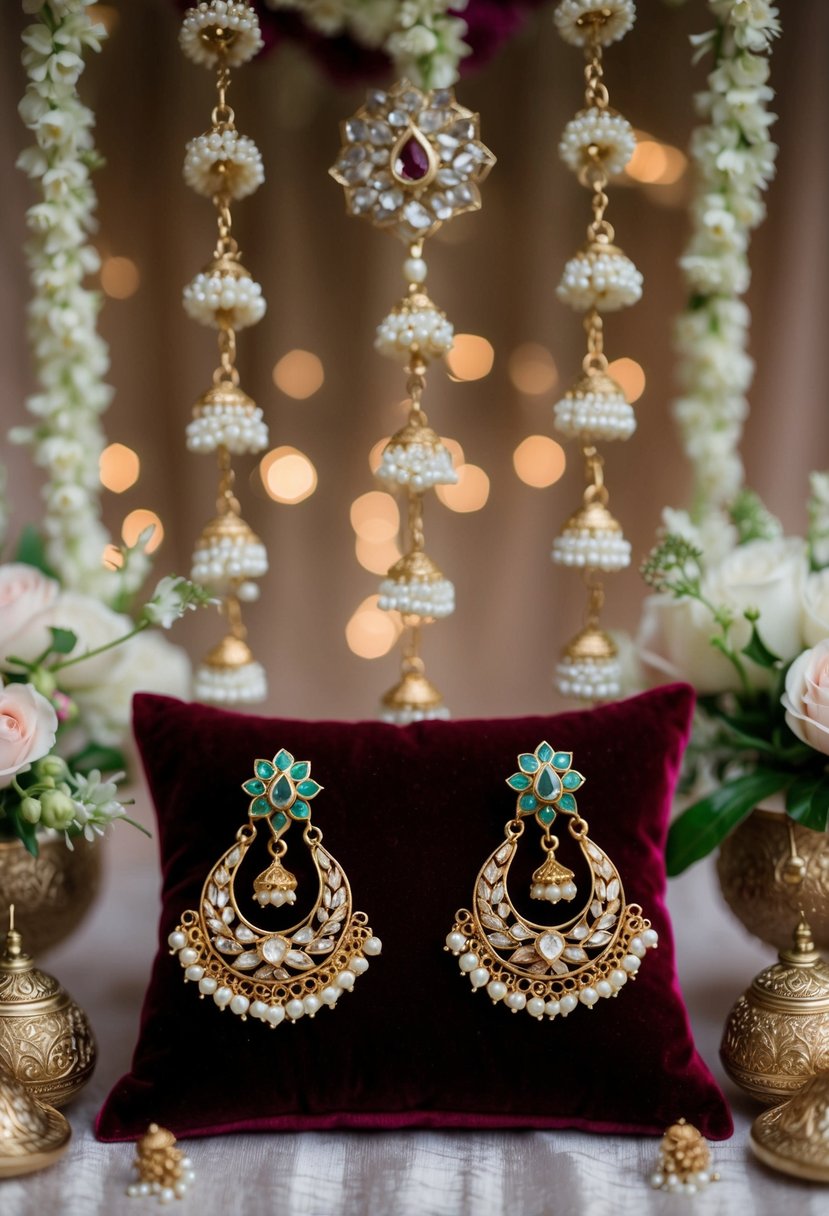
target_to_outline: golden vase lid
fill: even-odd
[[[813,1077],[790,1100],[760,1114],[752,1126],[749,1143],[756,1156],[765,1164],[772,1168],[805,1180],[829,1183],[829,1073],[823,1072]]]
[[[829,966],[815,948],[810,927],[803,916],[795,929],[793,948],[779,951],[778,962],[760,972],[753,981],[746,995],[750,1003],[772,1011],[804,1014],[829,1012]]]
[[[39,1103],[21,1082],[15,1079],[6,1069],[0,1068],[0,1179],[33,1172],[50,1165],[60,1157],[67,1147],[71,1134],[71,1129],[66,1119],[53,1107]]]
[[[58,981],[52,976],[36,967],[34,961],[24,950],[21,936],[14,926],[14,905],[10,909],[10,921],[0,956],[0,1018],[24,1012],[46,1012],[66,1002],[68,997]]]

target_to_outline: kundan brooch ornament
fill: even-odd
[[[612,997],[636,974],[647,951],[656,946],[659,938],[637,904],[626,904],[620,875],[608,855],[588,837],[588,823],[579,815],[575,794],[586,779],[572,767],[572,752],[556,750],[545,740],[532,752],[518,756],[519,770],[506,781],[517,794],[516,816],[505,825],[505,839],[485,861],[476,879],[471,910],[461,909],[446,940],[446,949],[457,957],[474,990],[485,988],[493,1003],[503,1002],[512,1012],[524,1010],[537,1019],[565,1017],[580,1004],[590,1008],[601,999]],[[578,902],[578,911],[560,924],[550,925],[532,922],[517,912],[508,890],[509,873],[529,817],[534,817],[541,830],[542,863],[533,873],[530,897],[553,904]],[[580,899],[572,871],[557,860],[558,839],[550,829],[559,813],[581,851],[591,879],[586,897]]]
[[[241,786],[250,799],[249,822],[240,828],[233,843],[207,874],[198,911],[187,910],[167,942],[183,968],[185,981],[197,983],[201,997],[209,996],[221,1010],[227,1008],[244,1020],[248,1016],[273,1026],[316,1014],[323,1006],[333,1007],[381,951],[381,941],[373,935],[364,913],[353,910],[351,889],[343,868],[322,845],[322,833],[311,821],[311,802],[323,788],[310,777],[310,761],[297,761],[283,748],[271,759],[256,759],[253,776]],[[300,826],[320,886],[312,909],[289,928],[261,928],[243,913],[236,887],[238,873],[264,822],[270,834],[267,841],[271,862],[253,882],[252,903],[262,910],[296,903],[297,878],[282,865],[288,847],[284,837],[294,822]]]

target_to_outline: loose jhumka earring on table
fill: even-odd
[[[620,694],[620,667],[614,641],[599,625],[604,598],[602,574],[622,570],[630,564],[631,547],[609,509],[602,458],[596,445],[601,441],[629,439],[635,428],[634,413],[621,387],[608,373],[602,314],[637,303],[642,294],[642,275],[614,242],[614,230],[606,218],[608,180],[622,171],[636,148],[635,133],[626,119],[610,108],[602,61],[603,48],[623,37],[636,19],[633,0],[562,0],[555,12],[555,21],[562,38],[585,51],[585,107],[565,126],[558,153],[592,195],[592,216],[585,246],[567,263],[556,295],[584,317],[587,347],[580,375],[555,408],[556,429],[581,444],[586,482],[582,505],[567,521],[551,549],[554,563],[582,570],[589,594],[584,628],[567,644],[557,668],[557,683],[561,694],[591,701],[612,699]]]
[[[495,161],[479,138],[479,117],[457,103],[451,88],[422,91],[403,79],[387,91],[371,90],[364,105],[342,127],[342,150],[330,173],[345,189],[348,212],[394,234],[408,247],[403,269],[407,292],[377,328],[376,350],[405,364],[408,418],[385,446],[376,476],[384,488],[405,493],[407,505],[403,553],[380,584],[379,608],[400,613],[403,622],[401,679],[381,700],[382,719],[399,724],[449,716],[441,694],[426,676],[420,649],[422,627],[454,612],[454,587],[424,550],[423,501],[427,490],[458,482],[450,453],[430,425],[422,404],[429,362],[445,356],[453,345],[453,327],[427,293],[423,244],[446,220],[481,207],[478,187]]]
[[[537,1019],[564,1017],[581,1005],[590,1008],[604,998],[613,997],[635,975],[648,949],[655,947],[659,939],[638,905],[626,903],[621,878],[609,856],[588,837],[588,823],[579,815],[575,793],[586,780],[572,765],[572,752],[555,750],[546,740],[518,758],[519,769],[506,782],[518,794],[515,817],[505,824],[505,838],[485,861],[476,878],[470,910],[460,909],[444,947],[457,957],[474,990],[485,988],[493,1003],[503,1003],[513,1012],[524,1010]],[[530,897],[553,904],[578,902],[579,911],[556,926],[531,922],[516,910],[508,889],[508,878],[526,823],[532,817],[541,829],[542,862],[532,875]],[[578,892],[572,871],[556,858],[559,840],[550,830],[559,813],[582,854],[590,876],[590,890]]]
[[[219,474],[216,516],[203,530],[196,543],[192,561],[192,578],[215,592],[227,624],[227,635],[206,654],[196,671],[194,691],[197,700],[229,705],[260,702],[266,696],[266,675],[247,644],[240,605],[259,596],[254,580],[267,572],[267,555],[263,544],[242,517],[235,491],[231,456],[257,453],[267,448],[268,434],[261,410],[240,387],[236,359],[236,332],[261,320],[266,308],[261,289],[241,262],[237,243],[232,234],[231,203],[254,192],[264,179],[261,155],[253,141],[236,130],[234,112],[227,101],[231,69],[249,61],[263,45],[256,13],[247,3],[213,0],[186,11],[180,35],[181,48],[192,61],[216,72],[217,98],[208,130],[188,143],[184,165],[184,181],[198,193],[211,199],[216,209],[218,236],[211,260],[184,290],[183,305],[190,318],[218,330],[219,365],[214,372],[212,385],[197,401],[187,431],[187,446],[192,452],[216,454]]]
[[[311,821],[311,802],[323,788],[310,777],[310,761],[297,761],[283,748],[271,759],[256,759],[253,776],[241,786],[250,799],[248,811],[250,822],[239,829],[234,842],[210,870],[204,884],[199,909],[186,911],[167,942],[183,968],[184,980],[195,982],[202,997],[209,996],[219,1008],[275,1026],[286,1019],[294,1023],[305,1015],[312,1017],[324,1006],[333,1007],[381,951],[381,941],[373,935],[364,913],[353,910],[351,888],[342,866],[322,844],[322,833]],[[263,910],[296,903],[297,879],[282,863],[287,851],[286,833],[294,823],[300,826],[319,884],[316,900],[310,910],[292,926],[275,931],[262,928],[245,916],[238,901],[237,880],[239,870],[263,823],[267,827],[270,864],[253,882],[250,897]]]

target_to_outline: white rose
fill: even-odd
[[[786,721],[793,733],[804,742],[824,754],[829,755],[829,638],[825,638],[817,646],[803,652],[791,666],[787,674],[785,692],[780,700],[786,710]]]
[[[58,722],[55,710],[51,703],[30,684],[13,683],[0,690],[0,787],[7,787],[16,774],[29,768],[30,764],[48,754],[54,745]]]
[[[150,692],[185,698],[189,698],[191,685],[191,665],[186,653],[155,631],[145,631],[133,638],[121,648],[122,659],[111,682],[77,693],[76,699],[84,727],[90,737],[107,746],[122,745],[127,737],[130,722],[132,695],[137,692]]]
[[[61,658],[71,658],[112,642],[128,633],[133,626],[129,617],[114,613],[98,600],[75,592],[61,592],[49,607],[31,619],[20,633],[16,648],[20,657],[31,662],[46,650],[51,640],[50,627],[72,631],[78,640],[70,654]],[[119,647],[99,655],[73,664],[57,673],[59,686],[68,691],[104,684],[112,678],[114,669],[124,660]]]
[[[667,679],[688,681],[703,695],[739,688],[739,679],[732,664],[710,642],[719,632],[710,612],[696,600],[675,598],[668,594],[656,594],[645,599],[636,642],[643,665]]]
[[[0,566],[0,667],[5,666],[5,660],[11,653],[26,658],[17,651],[17,639],[29,625],[31,619],[49,607],[59,595],[59,586],[57,582],[47,577],[34,567],[23,563],[11,563]]]
[[[829,637],[829,568],[809,574],[803,586],[802,603],[802,633],[806,644],[811,647]]]

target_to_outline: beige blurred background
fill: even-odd
[[[457,613],[428,631],[424,650],[428,669],[456,716],[538,713],[560,705],[550,682],[558,651],[580,624],[584,596],[578,575],[552,567],[548,556],[555,531],[579,502],[581,470],[569,444],[565,475],[548,488],[531,488],[516,475],[512,454],[531,435],[554,436],[551,406],[578,370],[582,354],[581,322],[554,298],[562,264],[582,239],[589,201],[555,154],[559,132],[581,101],[581,56],[555,36],[547,4],[489,66],[459,86],[459,100],[481,112],[483,136],[499,160],[484,188],[483,212],[456,220],[427,246],[431,292],[460,332],[484,337],[495,353],[485,377],[454,383],[440,367],[432,373],[425,403],[431,420],[489,478],[489,496],[480,510],[460,512],[427,502],[427,549],[457,586]],[[271,570],[248,617],[252,646],[271,676],[268,709],[282,716],[373,716],[378,696],[396,680],[396,657],[361,658],[349,648],[345,627],[379,580],[357,561],[350,505],[373,488],[368,451],[402,421],[403,373],[372,350],[374,327],[402,292],[400,244],[345,215],[341,189],[326,175],[338,149],[338,123],[360,104],[362,87],[337,88],[298,50],[285,46],[234,75],[232,98],[240,130],[254,138],[265,156],[267,184],[234,211],[246,264],[263,286],[269,306],[264,322],[239,336],[242,384],[265,410],[273,448],[291,446],[308,457],[318,475],[315,492],[293,506],[268,499],[252,457],[237,461],[243,513],[270,549]],[[137,452],[142,472],[130,490],[104,494],[105,519],[116,536],[131,511],[153,510],[165,529],[155,571],[187,571],[193,540],[212,512],[215,482],[213,460],[186,452],[184,430],[193,401],[207,387],[214,364],[214,335],[184,317],[180,288],[207,260],[215,236],[212,208],[182,184],[183,144],[207,127],[213,97],[211,76],[184,59],[177,47],[177,13],[169,0],[123,0],[107,7],[113,37],[82,79],[83,94],[98,114],[97,140],[108,164],[97,176],[101,249],[110,264],[103,284],[122,298],[107,298],[100,326],[111,347],[115,401],[105,419],[108,438]],[[781,4],[785,34],[773,52],[778,176],[768,195],[769,218],[752,242],[752,350],[758,365],[744,447],[748,479],[791,531],[803,530],[807,471],[829,466],[829,428],[826,422],[827,215],[829,184],[826,161],[828,6],[824,0]],[[669,412],[672,389],[671,321],[684,300],[676,262],[687,233],[688,176],[677,153],[651,148],[639,174],[677,180],[613,189],[610,213],[619,242],[646,275],[644,301],[607,321],[607,354],[636,361],[646,376],[634,439],[605,448],[613,507],[640,560],[650,546],[663,505],[686,505],[688,474]],[[704,82],[705,67],[690,68],[688,35],[711,25],[701,0],[679,7],[643,0],[634,32],[606,55],[611,103],[656,141],[684,150],[693,121],[692,92]],[[15,112],[25,82],[19,63],[19,35],[26,21],[13,0],[0,10],[0,217],[0,376],[3,428],[24,421],[24,398],[32,386],[24,332],[27,274],[21,252],[30,185],[13,163],[28,137]],[[37,515],[39,475],[25,453],[5,450],[16,528]],[[635,569],[608,578],[607,626],[635,629],[644,589]],[[219,635],[219,622],[204,616],[179,627],[174,637],[196,656]],[[290,396],[314,384],[287,361],[276,384],[274,366],[295,349],[315,355],[325,379],[309,397]]]

